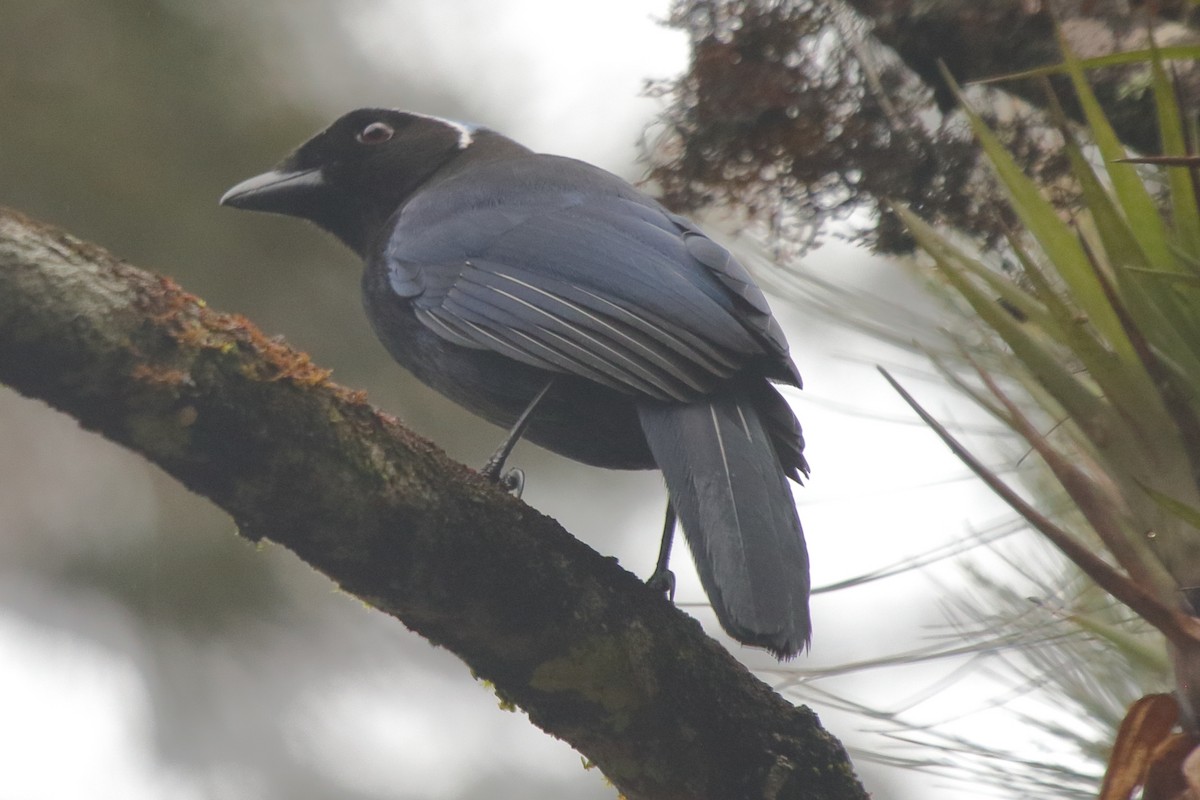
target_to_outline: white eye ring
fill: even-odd
[[[356,134],[356,138],[358,142],[369,145],[381,144],[391,139],[395,132],[391,126],[381,121],[377,121],[369,124]]]

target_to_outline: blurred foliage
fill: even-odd
[[[249,73],[252,63],[239,40],[195,19],[174,4],[149,0],[86,3],[49,0],[6,4],[0,34],[0,92],[6,112],[0,116],[0,202],[63,225],[141,264],[172,264],[178,277],[210,274],[214,264],[230,263],[237,249],[255,249],[250,238],[229,234],[215,214],[196,214],[197,206],[218,196],[226,177],[212,165],[248,161],[252,154],[241,152],[247,126],[266,125],[269,119],[249,114],[255,100],[266,92],[249,81],[233,84],[219,76],[228,67]],[[129,593],[149,586],[147,575],[133,576],[163,544],[134,536],[71,555],[60,569],[91,574],[98,585]],[[203,563],[214,576],[235,564],[254,564],[252,581],[266,588],[261,560],[237,545],[223,548],[222,558],[185,559],[173,568],[157,561],[152,575],[167,578],[159,588],[193,584]],[[303,258],[303,248],[279,236],[277,245],[282,258]],[[276,120],[284,130],[303,117],[280,107]],[[211,512],[202,512],[202,526],[229,525]],[[197,615],[199,608],[183,602],[176,610],[181,618]],[[245,279],[245,274],[230,270],[231,284]],[[173,546],[195,555],[182,538]],[[21,465],[9,462],[2,469],[19,470]]]
[[[653,177],[672,206],[690,211],[715,204],[742,207],[794,255],[818,243],[830,220],[846,220],[854,211],[871,211],[867,224],[856,216],[854,238],[886,253],[909,253],[914,241],[888,206],[894,200],[928,220],[966,230],[989,247],[1002,243],[1013,219],[997,208],[995,187],[937,65],[944,62],[961,79],[975,79],[1032,68],[1055,60],[1052,9],[1059,9],[1069,36],[1082,42],[1090,57],[1145,41],[1147,27],[1168,28],[1173,41],[1196,37],[1186,22],[1135,14],[1118,2],[1031,3],[1019,1],[897,3],[874,0],[762,2],[758,0],[677,0],[668,23],[686,31],[692,43],[692,61],[685,76],[653,87],[668,100],[659,137],[648,146]],[[1024,80],[971,91],[989,125],[1015,153],[1023,169],[1048,187],[1063,181],[1069,170],[1047,117],[1044,96],[1034,81]],[[1106,68],[1101,79],[1101,99],[1120,115],[1119,136],[1137,145],[1157,140],[1145,64],[1127,64]],[[1192,69],[1187,84],[1188,98],[1200,97],[1200,78]]]
[[[172,0],[8,0],[0,12],[0,201],[98,243],[141,267],[164,272],[221,309],[240,312],[336,367],[340,382],[370,388],[375,402],[404,414],[450,447],[467,439],[485,453],[494,435],[410,380],[376,343],[360,311],[357,261],[333,240],[294,221],[232,213],[216,204],[227,186],[269,167],[345,107],[381,99],[431,103],[440,90],[420,75],[408,81],[380,73],[361,53],[346,20],[377,5],[376,0],[225,0],[204,4]],[[403,674],[393,673],[403,632],[331,590],[329,583],[269,544],[258,548],[235,536],[230,519],[132,456],[77,429],[71,420],[0,391],[0,612],[88,644],[136,670],[147,713],[153,773],[190,797],[391,798],[314,757],[312,749],[323,737],[344,735],[309,698],[329,695],[340,680],[378,689],[385,667],[393,680],[445,673],[447,657],[422,645],[405,653]],[[551,777],[512,782],[554,796],[561,789]],[[462,796],[496,796],[496,785],[482,780]]]
[[[5,24],[0,27],[0,92],[7,112],[0,116],[0,201],[62,225],[144,266],[169,265],[173,274],[216,303],[248,312],[272,330],[315,295],[330,265],[350,263],[334,245],[317,236],[297,236],[282,225],[257,226],[216,210],[215,202],[232,179],[260,170],[325,121],[314,110],[293,104],[291,94],[272,82],[278,71],[266,68],[273,59],[286,60],[286,53],[263,52],[264,42],[239,16],[221,16],[220,9],[160,0],[22,2],[5,4]]]
[[[1195,180],[1195,122],[1184,117],[1166,64],[1152,51],[1142,55],[1149,66],[1163,153],[1171,164],[1152,174],[1130,160],[1089,85],[1082,64],[1069,54],[1063,66],[1088,123],[1086,147],[1052,100],[1064,152],[1083,207],[1072,214],[1055,205],[972,109],[966,113],[1021,225],[1008,238],[1010,261],[1003,266],[982,258],[905,209],[898,210],[923,250],[932,258],[934,277],[958,300],[961,323],[945,349],[927,351],[945,378],[1025,441],[1055,481],[1036,480],[1034,510],[1012,490],[999,489],[1018,512],[1066,553],[1080,570],[1129,606],[1104,601],[1094,586],[1070,577],[1066,593],[1047,581],[1047,597],[1055,597],[1048,614],[1000,616],[993,611],[1021,606],[999,583],[979,575],[987,599],[960,607],[960,618],[974,621],[980,630],[1015,634],[1021,650],[1008,674],[1035,677],[1050,698],[1076,715],[1088,734],[1057,728],[1059,737],[1074,737],[1080,756],[1102,760],[1124,710],[1139,696],[1173,684],[1189,725],[1200,702],[1196,686],[1198,648],[1185,621],[1194,616],[1200,572],[1200,350],[1200,189]],[[1065,784],[1031,778],[1030,785],[1061,796]],[[971,467],[995,487],[1004,482],[977,462]],[[1034,718],[1029,723],[1052,733],[1059,723]],[[1073,793],[1086,795],[1087,778],[1076,775]],[[1103,549],[1117,570],[1090,555]],[[1200,61],[1200,48],[1177,55]],[[954,437],[934,422],[948,443]]]
[[[265,292],[268,283],[311,292],[310,280],[286,276],[321,271],[322,256],[334,263],[334,249],[279,231],[266,237],[215,212],[215,201],[227,183],[271,160],[317,123],[310,112],[288,105],[255,75],[264,57],[235,18],[196,15],[186,4],[156,0],[73,1],[6,2],[0,33],[0,201],[98,242],[144,267],[168,265],[173,276],[215,300],[282,324],[289,303],[302,308],[300,292]],[[264,629],[290,621],[302,629],[295,607],[314,587],[288,588],[278,578],[283,565],[236,538],[226,517],[126,456],[119,456],[64,429],[73,423],[30,409],[12,397],[0,397],[1,458],[0,545],[12,591],[4,593],[6,610],[85,636],[101,647],[125,651],[145,679],[158,754],[210,792],[230,765],[249,757],[294,784],[278,796],[315,797],[336,789],[315,771],[298,765],[277,742],[281,697],[247,705],[241,680],[219,681],[205,665],[217,652],[243,648],[246,661],[262,660],[271,649]],[[75,462],[88,465],[60,492],[53,479]],[[55,587],[53,600],[35,603],[37,580]],[[321,668],[316,664],[295,672],[297,686]],[[115,620],[137,620],[132,642]],[[238,705],[244,710],[235,733],[228,717]],[[73,598],[78,611],[57,608]]]
[[[1078,2],[892,3],[858,0],[837,3],[680,0],[669,22],[687,31],[694,46],[689,73],[656,89],[671,102],[649,151],[655,180],[676,207],[731,206],[743,212],[780,259],[794,258],[818,241],[827,219],[868,220],[853,236],[889,253],[919,247],[933,257],[940,295],[953,298],[949,338],[895,327],[896,311],[872,315],[854,294],[806,276],[798,280],[840,316],[894,344],[919,342],[947,383],[991,414],[1030,449],[1011,469],[1037,501],[1028,520],[1085,555],[1105,548],[1120,572],[1081,559],[1139,613],[1113,603],[1057,559],[1048,559],[1037,606],[981,570],[978,596],[951,609],[962,648],[996,660],[988,668],[1018,695],[1037,695],[1063,713],[1026,716],[1033,729],[1073,748],[1074,759],[1059,761],[987,745],[865,708],[861,712],[899,725],[899,737],[927,745],[909,763],[955,772],[965,751],[976,759],[967,780],[986,780],[1015,796],[1088,795],[1120,714],[1137,695],[1176,683],[1196,707],[1197,647],[1180,630],[1200,582],[1200,393],[1200,223],[1195,177],[1183,165],[1152,170],[1123,162],[1129,145],[1178,157],[1196,150],[1193,119],[1200,68],[1191,8],[1181,5]],[[1022,74],[962,91],[938,69],[942,59],[960,79]],[[1061,60],[1061,42],[1081,45],[1088,58]],[[1150,30],[1172,59],[1166,64],[1147,43]],[[1003,487],[999,477],[976,460],[973,467]],[[1028,554],[1013,569],[1029,580]],[[1090,133],[1078,143],[1080,121]]]

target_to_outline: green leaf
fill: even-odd
[[[1175,90],[1163,66],[1161,51],[1153,47],[1151,65],[1161,145],[1162,156],[1180,158],[1188,156],[1183,123]],[[1167,168],[1167,175],[1171,201],[1172,217],[1180,247],[1194,259],[1200,258],[1200,208],[1197,203],[1196,190],[1191,171],[1186,168]]]
[[[1138,485],[1162,508],[1200,531],[1200,510],[1194,507],[1139,482]]]
[[[1169,671],[1169,661],[1160,644],[1147,642],[1144,637],[1129,631],[1127,626],[1109,623],[1101,620],[1090,614],[1070,613],[1066,616],[1081,628],[1107,641],[1121,652],[1128,659],[1135,662],[1144,669],[1164,674]]]
[[[1186,288],[1200,288],[1200,275],[1187,273],[1169,272],[1165,271],[1132,267],[1128,269],[1131,273],[1148,277]]]
[[[1071,51],[1060,29],[1058,34],[1067,70],[1084,114],[1091,134],[1103,158],[1118,201],[1128,222],[1128,226],[1153,266],[1164,270],[1176,268],[1170,249],[1166,228],[1158,208],[1134,165],[1120,162],[1127,154],[1087,81],[1081,64]]]
[[[1107,427],[1098,423],[1110,417],[1110,412],[1102,399],[1076,377],[1060,358],[1050,352],[1029,333],[1027,328],[967,277],[968,270],[964,267],[946,241],[909,210],[897,206],[896,211],[921,247],[932,256],[939,270],[972,307],[985,323],[999,334],[1013,350],[1015,355],[1035,376],[1071,416],[1085,424]]]
[[[1138,49],[1078,60],[1079,65],[1085,69],[1094,69],[1143,63],[1151,61],[1156,52],[1162,60],[1172,60],[1195,61],[1200,60],[1200,46],[1192,45],[1179,45],[1152,49]],[[1065,73],[1069,70],[1065,64],[1059,63],[973,81],[971,85],[981,85],[1009,81],[1051,76]]]
[[[1074,231],[1060,218],[1057,210],[1042,194],[1037,184],[1025,175],[1020,167],[982,120],[967,104],[952,76],[943,68],[944,77],[957,94],[971,126],[1006,191],[1015,212],[1036,240],[1068,286],[1078,306],[1123,364],[1134,365],[1138,363],[1132,347],[1097,278],[1090,262]]]
[[[1061,300],[1042,270],[1015,237],[1009,236],[1009,243],[1022,265],[1023,274],[1032,286],[1037,297],[1044,303],[1056,322],[1064,348],[1075,358],[1079,360],[1106,397],[1119,407],[1126,409],[1138,407],[1153,390],[1148,384],[1146,373],[1140,367],[1133,369],[1126,368],[1093,334],[1087,326],[1081,325],[1075,312]]]
[[[1057,320],[1050,314],[1041,299],[1023,290],[1011,280],[987,266],[958,247],[919,218],[906,209],[894,208],[916,236],[918,232],[911,228],[918,227],[923,241],[937,247],[944,260],[951,262],[958,268],[969,273],[983,282],[1000,298],[1022,314],[1028,322],[1040,328],[1058,330]]]
[[[1160,281],[1146,281],[1143,275],[1152,270],[1151,262],[1138,237],[1096,175],[1061,120],[1066,150],[1093,224],[1091,228],[1103,245],[1093,253],[1115,277],[1118,295],[1108,300],[1110,305],[1121,304],[1127,311],[1124,324],[1136,327],[1140,336],[1154,343],[1172,360],[1184,365],[1193,374],[1200,376],[1200,337],[1192,339],[1179,334],[1195,327],[1195,320],[1189,308],[1180,303],[1173,285]],[[1137,376],[1138,393],[1144,397],[1153,387],[1148,375]],[[1144,405],[1144,400],[1126,397],[1134,403],[1126,411]],[[1155,211],[1155,218],[1161,220],[1161,216]]]

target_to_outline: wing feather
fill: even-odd
[[[668,372],[656,368],[639,354],[622,346],[623,342],[609,338],[613,326],[597,324],[592,316],[551,311],[543,305],[479,280],[477,270],[465,270],[462,279],[450,290],[441,306],[442,312],[499,333],[512,347],[532,339],[541,343],[540,354],[566,371],[589,370],[588,377],[606,376],[601,382],[619,389],[639,391],[661,399],[682,399],[685,394]],[[555,352],[554,359],[544,354],[546,347]],[[521,333],[520,339],[512,338],[508,333]]]
[[[756,362],[769,374],[789,380],[794,372],[776,323],[749,275],[723,248],[614,177],[575,161],[538,156],[480,167],[425,193],[400,213],[392,235],[380,251],[397,296],[412,304],[419,320],[438,335],[459,345],[488,349],[544,369],[576,374],[623,391],[668,401],[689,402],[707,394],[740,370]]]

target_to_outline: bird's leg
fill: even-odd
[[[488,460],[481,470],[481,474],[490,481],[498,483],[505,489],[520,497],[524,487],[524,472],[516,467],[501,475],[504,465],[511,452],[529,425],[533,412],[555,381],[552,377],[532,400],[516,421],[505,439]]]
[[[673,602],[675,589],[675,577],[668,567],[676,524],[676,515],[672,503],[668,500],[660,549],[655,570],[647,581],[648,585],[667,594],[668,598]]]

